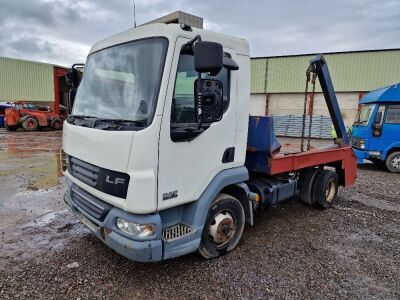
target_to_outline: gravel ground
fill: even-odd
[[[143,264],[132,262],[120,256],[105,246],[74,218],[61,201],[63,182],[56,167],[48,166],[45,161],[51,160],[58,147],[61,134],[56,132],[40,132],[32,134],[18,132],[10,134],[0,129],[0,299],[98,299],[123,298],[359,298],[400,299],[400,200],[399,183],[400,175],[388,173],[369,164],[359,169],[356,186],[340,190],[335,208],[324,211],[314,209],[294,201],[285,202],[256,217],[255,226],[246,228],[242,240],[233,252],[221,258],[207,261],[195,254],[159,263]],[[30,153],[26,151],[33,136],[40,146],[37,151]],[[44,177],[33,170],[40,164],[47,166],[43,176],[53,180],[37,180]],[[22,152],[24,156],[17,159],[16,154]],[[10,144],[19,146],[10,151]],[[7,214],[12,214],[13,218],[6,218]],[[21,158],[25,167],[21,167]]]

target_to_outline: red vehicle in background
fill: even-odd
[[[10,131],[14,131],[18,129],[18,128],[22,128],[28,131],[33,131],[44,128],[50,128],[56,130],[61,130],[63,121],[59,115],[58,115],[47,106],[40,106],[36,104],[29,102],[21,101],[12,103],[12,107],[5,109],[5,118],[4,123],[6,128]]]

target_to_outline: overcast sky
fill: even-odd
[[[320,0],[316,1],[306,0],[259,0],[247,1],[227,0],[223,1],[215,0],[136,0],[136,11],[137,25],[169,13],[180,10],[197,15],[204,18],[204,28],[244,38],[250,42],[251,56],[264,56],[373,49],[400,48],[400,0]],[[0,0],[0,56],[5,56],[54,63],[68,66],[75,62],[83,62],[92,44],[105,37],[127,29],[133,26],[133,0]]]

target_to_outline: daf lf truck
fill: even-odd
[[[318,77],[338,136],[337,143],[326,148],[303,151],[285,155],[279,153],[280,145],[274,134],[272,120],[268,117],[249,117],[250,99],[250,60],[248,43],[243,39],[177,24],[150,24],[131,29],[102,40],[93,46],[87,59],[83,77],[76,92],[72,113],[64,124],[62,150],[63,168],[67,187],[63,198],[75,215],[103,242],[120,254],[132,260],[141,262],[160,261],[198,251],[204,258],[214,258],[229,252],[238,244],[246,223],[253,225],[253,214],[286,199],[297,198],[306,203],[324,208],[332,206],[339,187],[353,184],[356,176],[356,159],[347,136],[325,60],[319,55],[311,62],[307,73]]]

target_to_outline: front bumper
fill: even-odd
[[[375,159],[382,160],[381,152],[379,151],[370,151],[353,148],[355,154],[357,158],[357,164],[364,164],[364,159],[371,160],[371,159]]]
[[[122,211],[120,208],[113,207],[102,222],[92,217],[77,205],[71,198],[69,192],[68,188],[64,196],[64,200],[76,217],[80,219],[97,237],[116,252],[127,258],[137,262],[153,262],[162,260],[161,221],[159,215],[136,215]],[[116,226],[116,217],[122,217],[128,221],[145,224],[150,223],[154,224],[156,229],[154,235],[149,239],[141,241],[135,240],[124,235]]]
[[[369,154],[368,151],[358,149],[354,148],[353,149],[353,150],[357,158],[357,164],[364,164],[364,159],[368,159],[369,158]]]

